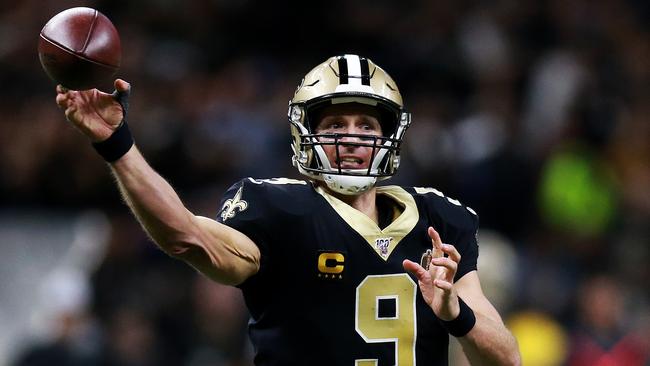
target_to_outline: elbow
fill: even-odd
[[[199,241],[187,240],[191,238],[185,238],[182,240],[178,240],[167,242],[164,246],[160,245],[163,251],[172,257],[183,261],[207,277],[221,284],[235,286],[240,284],[246,280],[252,273],[252,269],[260,268],[258,262],[250,262],[243,259],[238,260],[234,257],[221,255],[212,250],[207,250],[205,246]]]
[[[173,257],[181,259],[190,252],[193,248],[200,247],[198,238],[183,234],[177,235],[168,235],[164,237],[160,238],[154,238],[157,245],[160,249],[169,255]]]
[[[176,257],[182,256],[193,248],[201,245],[201,232],[190,215],[189,217],[178,218],[161,221],[155,223],[143,224],[143,227],[149,236],[161,250],[171,256]]]
[[[472,361],[471,364],[483,365],[483,364],[487,365],[512,366],[521,366],[522,362],[521,357],[517,349],[513,351],[508,353],[501,353],[497,355],[490,355],[492,356],[485,355],[485,357],[480,357],[476,359],[469,359]]]
[[[521,366],[522,364],[522,360],[518,342],[516,338],[512,336],[514,346],[512,347],[514,348],[512,352],[511,353],[511,360],[510,364],[516,366]]]
[[[510,358],[506,364],[508,365],[515,366],[521,366],[522,364],[522,362],[519,352],[515,352]]]
[[[517,366],[521,366],[522,364],[521,354],[520,354],[517,343],[515,341],[514,349],[508,356],[504,363],[504,365]]]
[[[516,339],[512,338],[512,342],[504,343],[500,351],[492,356],[491,361],[486,363],[491,365],[510,366],[522,366],[522,360],[518,345]]]
[[[201,271],[210,278],[222,284],[236,286],[241,284],[259,268],[259,262],[252,262],[242,257],[226,257],[222,256],[210,255],[208,266],[205,270]]]

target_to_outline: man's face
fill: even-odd
[[[373,136],[382,136],[382,129],[379,120],[379,113],[371,106],[355,103],[348,103],[344,104],[337,104],[326,107],[317,114],[315,134],[353,134]],[[335,145],[322,145],[332,167],[339,168],[339,158],[341,169],[368,169],[373,153],[373,148],[368,146],[357,146],[346,144],[346,142],[373,144],[374,139],[363,139],[363,137],[341,137],[338,141],[338,159]],[[320,138],[320,142],[333,142],[334,138]],[[375,154],[379,149],[374,149]]]

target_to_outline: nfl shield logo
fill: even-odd
[[[375,245],[378,252],[383,258],[386,258],[388,254],[388,250],[391,242],[393,238],[391,237],[387,237],[389,238],[377,238],[375,241]]]

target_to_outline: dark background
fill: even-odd
[[[54,86],[41,70],[36,51],[38,32],[51,16],[71,6],[95,7],[114,21],[122,38],[123,62],[118,75],[133,84],[129,121],[137,143],[154,168],[169,180],[192,212],[215,218],[221,193],[239,178],[301,177],[291,165],[286,105],[304,73],[331,56],[350,52],[366,56],[391,73],[413,115],[413,126],[406,134],[401,170],[389,183],[433,187],[477,210],[481,219],[479,272],[484,288],[518,338],[526,365],[594,365],[606,356],[624,365],[649,365],[650,273],[650,164],[649,3],[640,0],[460,1],[238,1],[234,0],[56,1],[0,2],[0,247],[3,251],[0,319],[14,324],[0,332],[0,364],[35,365],[44,357],[58,357],[57,365],[249,365],[251,352],[244,333],[247,316],[238,291],[208,282],[190,268],[165,256],[148,240],[121,201],[107,168],[82,135],[70,127],[54,102]],[[95,261],[71,264],[53,259],[71,253],[80,234],[93,249]],[[42,270],[32,278],[19,275],[31,268]],[[70,232],[60,239],[51,232]]]

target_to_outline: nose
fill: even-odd
[[[340,132],[345,135],[350,134],[361,134],[364,132],[363,131],[353,124],[349,124]],[[342,136],[339,141],[358,141],[360,137],[352,136]]]
[[[344,135],[340,137],[339,141],[344,142],[350,142],[359,141],[360,139],[359,137],[355,136],[350,136],[346,134],[355,134],[355,132],[351,131],[349,132],[344,132],[345,135]]]
[[[357,143],[362,142],[362,139],[356,136],[348,136],[347,135],[339,137],[339,142],[341,147],[347,150],[354,150],[360,147],[349,143]],[[348,131],[344,132],[346,134],[356,134],[360,133],[353,130]]]

